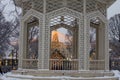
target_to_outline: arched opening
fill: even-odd
[[[103,23],[100,19],[96,17],[97,18],[92,18],[90,21],[90,50],[89,54],[90,64],[90,69],[93,70],[104,70],[105,66],[105,49],[104,51],[105,46],[104,48],[105,44],[104,43],[105,39],[104,34],[105,36],[105,23]]]
[[[25,24],[26,32],[25,30],[26,34],[25,33],[26,37],[25,35],[26,39],[25,42],[26,40],[26,47],[25,54],[23,54],[23,59],[24,57],[23,62],[23,68],[28,69],[37,69],[38,63],[38,48],[39,34],[39,20],[35,17],[31,16],[33,17],[30,17],[30,18],[26,20]]]
[[[96,60],[98,57],[98,51],[97,47],[98,49],[98,45],[97,42],[98,44],[97,40],[98,42],[97,38],[98,40],[97,35],[98,34],[97,31],[98,33],[99,22],[92,21],[94,20],[92,19],[91,18],[90,29],[90,52],[89,56],[90,54],[89,59],[92,60]]]
[[[78,49],[77,45],[78,37],[77,39],[78,35],[77,37],[78,33],[78,28],[77,19],[74,18],[67,15],[68,16],[59,16],[53,19],[51,19],[50,34],[51,38],[50,42],[51,40],[50,47],[50,67],[49,65],[50,70],[77,70],[78,68],[78,59],[77,55],[78,57],[77,47]]]

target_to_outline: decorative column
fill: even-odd
[[[44,69],[49,70],[49,61],[50,47],[50,26],[47,24],[49,23],[47,19],[46,18],[45,20],[46,16],[44,17],[45,21],[44,24],[45,24],[44,28],[44,32],[45,31],[43,35],[44,35],[44,58],[43,61],[44,59],[43,67]]]
[[[39,70],[43,69],[44,57],[44,42],[43,44],[44,40],[43,41],[44,37],[44,34],[43,36],[44,30],[44,26],[43,21],[40,17],[39,22],[39,40],[38,45],[39,43],[38,50],[38,69],[41,69]]]
[[[78,60],[79,68],[77,69],[82,70],[84,70],[84,30],[83,17],[80,17],[79,21],[79,25],[78,38],[78,48],[77,46],[78,50],[77,52],[79,57],[78,56],[79,62]]]
[[[86,11],[86,0],[84,0],[83,5],[83,16],[84,20],[83,18],[84,28],[84,70],[88,70],[89,69],[88,64],[88,60],[89,62],[88,57],[88,51],[89,51],[87,47],[88,47],[89,44],[87,40],[88,40],[88,38],[87,31],[88,33],[87,28],[88,28],[87,25],[87,18],[86,14],[87,16]]]
[[[109,71],[109,40],[108,33],[109,35],[108,28],[108,21],[106,21],[105,26],[106,26],[105,29],[105,37],[104,35],[105,41],[105,54],[106,52],[105,57],[105,70],[108,71]]]
[[[44,42],[43,40],[44,46],[43,51],[45,51],[41,54],[45,55],[43,57],[42,65],[43,64],[42,68],[45,70],[49,70],[49,58],[50,50],[49,52],[50,46],[49,48],[50,44],[49,45],[50,37],[50,28],[48,19],[46,17],[46,8],[47,4],[46,6],[46,0],[44,0],[44,9],[43,22],[43,38]]]
[[[97,36],[98,40],[97,38],[98,42],[97,40],[98,52],[98,60],[105,60],[105,53],[106,55],[104,48],[105,50],[105,42],[104,44],[105,40],[104,42],[105,38],[104,39],[105,31],[105,26],[103,22],[101,21],[100,20],[100,25],[98,27],[98,31],[97,29],[98,33],[97,31],[98,35],[97,34],[98,38]]]
[[[18,64],[19,68],[23,68],[23,65],[26,65],[22,63],[24,62],[23,61],[26,57],[26,53],[27,49],[26,51],[27,47],[27,23],[26,25],[25,20],[21,19],[21,24],[20,22],[21,26],[20,37],[20,41],[19,48],[20,46],[19,55],[19,66]]]
[[[18,69],[22,69],[22,61],[23,57],[22,55],[23,49],[22,51],[23,43],[23,30],[24,24],[22,19],[21,18],[20,25],[21,25],[20,30],[20,31],[19,44],[20,42],[19,47],[18,62]]]

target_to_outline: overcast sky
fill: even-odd
[[[108,16],[108,19],[116,14],[120,13],[120,0],[117,0],[114,4],[109,7],[107,12]]]
[[[110,6],[107,11],[107,15],[108,19],[116,14],[120,13],[120,0],[117,0],[112,6],[111,4],[111,8]],[[13,4],[12,3],[14,2],[8,2],[11,0],[2,0],[3,2],[3,4],[8,4],[4,12],[4,15],[7,16],[7,19],[9,16],[9,21],[12,17],[11,16],[17,16],[14,14],[11,15],[10,18],[9,15],[8,15],[10,11],[15,9]]]

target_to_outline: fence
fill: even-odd
[[[119,70],[120,72],[120,58],[114,58],[110,59],[110,70]]]
[[[38,60],[36,59],[23,59],[23,65],[22,65],[24,69],[37,69],[38,67]]]
[[[78,70],[78,60],[76,59],[69,60],[63,59],[50,59],[50,70]]]
[[[49,62],[50,60],[49,66],[50,70],[78,70],[79,64],[78,59],[67,60],[65,59],[50,59]],[[16,70],[18,67],[18,60],[16,59],[1,59],[0,62],[0,67],[3,68],[7,68],[11,70]],[[103,60],[90,60],[90,68],[88,69],[93,70],[104,70],[105,68],[105,61]],[[23,68],[26,69],[37,69],[38,67],[38,60],[36,59],[23,59]],[[114,59],[110,60],[110,69],[115,69],[120,70],[120,59]]]
[[[17,70],[18,68],[18,60],[16,59],[0,59],[0,67],[2,71],[3,72],[7,72],[13,70]]]
[[[90,60],[90,70],[104,70],[105,68],[105,61],[103,60]]]

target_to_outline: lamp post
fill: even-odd
[[[13,61],[14,51],[12,49],[12,70],[13,68]]]
[[[17,49],[16,51],[16,62],[17,60]]]
[[[16,70],[18,65],[17,54],[17,48],[16,50],[16,58],[15,62]]]

